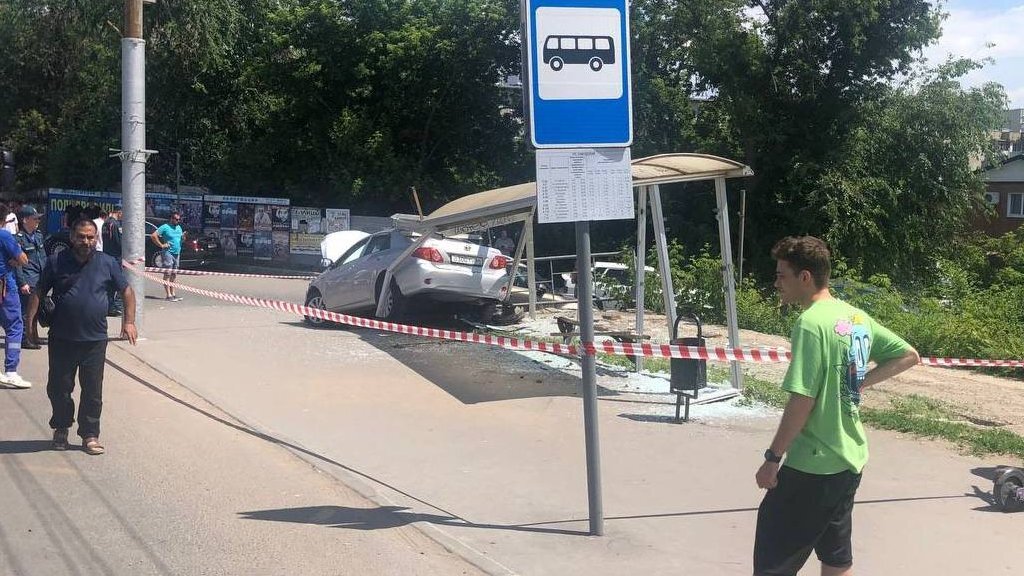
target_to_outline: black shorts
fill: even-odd
[[[860,483],[861,475],[848,471],[830,475],[809,474],[784,466],[779,471],[777,487],[768,491],[759,508],[754,549],[754,576],[796,576],[814,549],[821,563],[832,567],[844,568],[852,565],[852,512],[855,494]]]

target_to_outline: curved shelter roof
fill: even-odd
[[[447,230],[462,227],[482,228],[499,225],[515,220],[514,215],[532,211],[536,205],[536,186],[534,182],[520,184],[481,192],[456,199],[431,213],[421,220],[405,217],[399,220],[420,229]],[[632,164],[633,187],[749,176],[753,174],[749,167],[741,163],[721,157],[706,154],[677,153],[657,155],[634,160]]]

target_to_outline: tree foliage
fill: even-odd
[[[747,255],[767,270],[767,249],[780,235],[806,233],[824,236],[849,263],[866,274],[884,272],[901,281],[934,268],[928,264],[962,231],[982,189],[973,167],[987,154],[987,132],[1006,99],[997,85],[965,90],[957,81],[977,63],[955,60],[928,72],[918,61],[921,49],[939,36],[942,14],[929,0],[636,0],[631,4],[635,142],[633,156],[682,151],[713,153],[745,161],[757,175],[737,184],[748,190]],[[508,0],[163,0],[146,9],[148,147],[162,150],[148,165],[150,181],[174,182],[176,151],[181,156],[183,181],[227,193],[284,194],[299,202],[345,205],[366,211],[410,210],[409,187],[416,186],[427,210],[460,195],[531,178],[531,155],[525,145],[521,93],[498,85],[507,75],[520,73],[519,2]],[[19,154],[18,187],[116,188],[121,172],[107,149],[119,147],[121,0],[7,0],[0,4],[0,139]],[[715,223],[694,220],[714,207],[709,195],[696,186],[691,193],[666,201],[670,230],[692,250],[708,241]]]

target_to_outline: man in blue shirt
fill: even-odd
[[[42,215],[31,205],[24,205],[19,210],[18,215],[20,229],[16,236],[17,241],[28,260],[26,265],[14,270],[15,276],[20,298],[20,302],[25,319],[27,320],[28,301],[32,292],[36,287],[41,271],[46,259],[43,234],[39,229],[40,220]],[[22,341],[22,349],[39,349],[41,344],[38,334],[38,322],[34,321],[24,325],[24,333]]]
[[[176,211],[171,214],[169,223],[163,224],[151,234],[151,240],[162,249],[156,255],[155,266],[169,270],[162,275],[165,281],[173,283],[176,277],[175,271],[180,265],[181,244],[184,234],[180,224],[181,220],[181,213]],[[183,299],[176,295],[173,284],[164,284],[166,301],[176,302]]]
[[[108,337],[107,330],[108,291],[112,286],[121,292],[125,307],[120,336],[134,345],[138,339],[134,320],[136,307],[135,296],[125,277],[119,260],[96,250],[98,231],[92,221],[80,220],[73,225],[70,238],[72,247],[48,258],[29,304],[29,318],[34,321],[40,300],[52,290],[55,305],[51,317],[48,348],[49,366],[47,392],[52,408],[50,427],[54,429],[53,445],[56,450],[66,450],[68,446],[68,430],[74,421],[75,404],[72,397],[76,372],[82,389],[78,414],[78,433],[88,454],[95,455],[104,453],[105,449],[99,442],[103,374]]]
[[[0,387],[24,389],[31,387],[31,383],[23,379],[16,371],[20,362],[21,347],[24,328],[20,299],[13,270],[26,264],[28,259],[13,235],[5,229],[0,229],[0,300],[2,304],[0,316],[5,333],[5,354],[4,373],[0,375]]]

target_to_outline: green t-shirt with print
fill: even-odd
[[[902,356],[910,347],[904,340],[876,322],[864,312],[838,299],[830,298],[816,301],[800,315],[792,331],[791,340],[792,360],[782,384],[783,390],[816,399],[816,403],[804,428],[787,451],[785,465],[811,474],[833,474],[848,470],[859,474],[868,460],[867,440],[859,413],[860,391],[869,361],[882,362]]]

